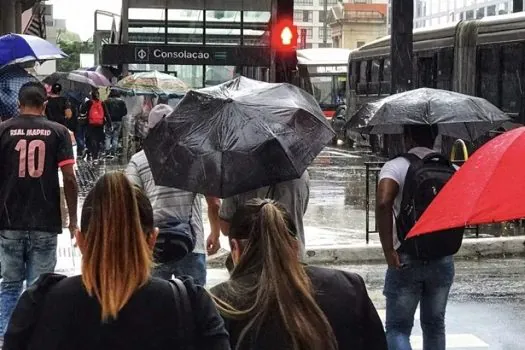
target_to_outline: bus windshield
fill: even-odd
[[[312,49],[298,50],[297,53],[299,73],[301,81],[301,86],[315,97],[327,117],[332,117],[337,107],[345,103],[348,60],[351,50],[345,49],[321,48],[323,49]]]

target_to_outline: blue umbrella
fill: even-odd
[[[14,117],[18,115],[18,96],[20,88],[27,82],[38,81],[37,79],[22,68],[16,65],[11,65],[0,70],[0,119],[5,120]]]
[[[19,34],[8,34],[0,37],[0,66],[37,60],[41,61],[57,59],[68,57],[65,53],[49,42],[36,36]]]

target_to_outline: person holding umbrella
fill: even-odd
[[[171,187],[157,186],[152,173],[151,167],[144,151],[140,151],[133,156],[126,170],[126,174],[131,181],[144,190],[152,203],[155,216],[155,225],[160,228],[159,238],[156,248],[157,265],[154,269],[153,275],[160,278],[171,279],[172,275],[178,276],[185,275],[192,276],[198,285],[206,285],[206,260],[201,201],[199,196],[195,193]],[[211,236],[217,238],[220,234],[219,215],[218,215],[220,200],[211,196],[206,196],[208,211],[208,216],[211,228]],[[163,118],[173,112],[172,108],[161,103],[152,109],[148,121],[148,130],[154,129]]]
[[[431,197],[441,189],[441,185],[449,179],[455,171],[451,164],[433,151],[434,142],[438,133],[437,125],[432,126],[420,125],[409,125],[404,127],[404,140],[408,153],[386,163],[380,172],[376,203],[376,218],[381,242],[388,267],[385,280],[384,293],[386,297],[386,334],[390,350],[411,350],[410,339],[416,308],[420,303],[424,349],[445,350],[445,313],[449,293],[454,277],[454,261],[450,253],[440,244],[435,244],[427,256],[422,256],[405,238],[410,228],[405,225],[421,208],[414,208],[412,203],[419,201],[427,194],[424,182],[417,179],[426,179],[426,184],[430,184]],[[454,237],[452,233],[444,232],[441,242],[446,243]],[[421,246],[421,252],[426,247]],[[419,198],[415,199],[416,193]]]

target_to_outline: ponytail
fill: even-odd
[[[233,305],[214,297],[220,312],[227,318],[250,320],[239,336],[237,350],[250,331],[259,331],[268,314],[277,307],[279,316],[289,336],[290,345],[292,350],[334,350],[338,348],[333,331],[325,315],[315,301],[313,288],[304,268],[297,258],[297,241],[295,229],[289,216],[274,202],[260,200],[249,204],[233,218],[230,239],[248,239],[239,262],[233,271],[227,292],[229,300],[234,300],[233,304],[246,305],[246,302],[251,303],[250,307],[244,310],[239,310]],[[259,278],[255,286],[244,287],[235,281],[248,273],[258,274]],[[248,232],[249,237],[243,237]]]
[[[135,291],[148,281],[152,264],[152,252],[147,242],[147,237],[141,224],[139,206],[137,202],[137,191],[122,173],[110,173],[101,178],[87,197],[83,209],[81,226],[86,244],[82,260],[82,281],[89,295],[96,297],[100,304],[102,321],[117,318],[118,313],[127,303]],[[142,204],[140,209],[149,211],[148,216],[152,214],[151,206]]]

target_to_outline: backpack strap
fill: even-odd
[[[180,322],[179,327],[179,335],[183,342],[183,349],[191,350],[193,348],[195,333],[195,322],[190,299],[187,289],[183,282],[180,279],[176,278],[175,279],[168,281],[173,292],[177,311],[177,318]]]

